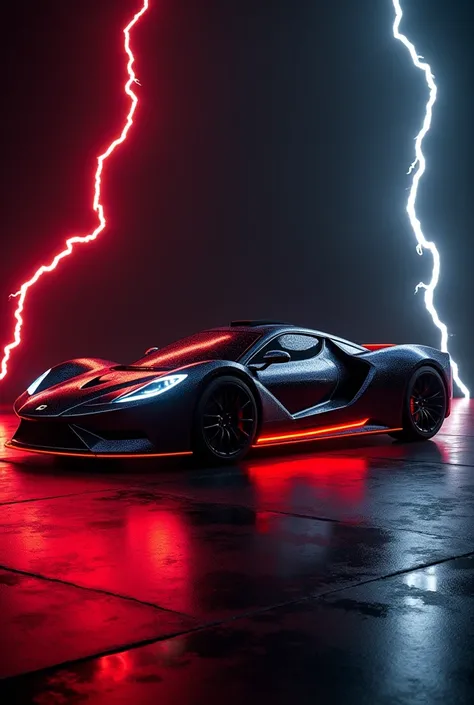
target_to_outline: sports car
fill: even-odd
[[[145,356],[128,366],[101,359],[76,359],[56,365],[39,376],[16,401],[13,407],[21,422],[8,446],[31,451],[90,456],[144,456],[194,454],[207,461],[222,463],[239,460],[253,448],[353,435],[386,434],[404,441],[433,438],[450,412],[452,393],[452,374],[449,354],[423,345],[358,344],[320,331],[270,321],[236,321],[225,327],[202,331],[160,349],[150,347]]]

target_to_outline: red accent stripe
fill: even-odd
[[[301,439],[305,438],[310,439],[315,436],[333,433],[360,428],[368,424],[369,418],[347,424],[345,424],[332,426],[303,431],[281,434],[277,435],[263,436],[259,437],[257,441],[257,445],[265,443],[268,443],[284,441],[290,441],[296,439]]]
[[[397,344],[365,344],[362,346],[371,351],[374,351],[395,346]]]
[[[331,435],[320,436],[316,437],[296,438],[289,440],[270,442],[258,445],[253,445],[252,448],[259,448],[276,446],[296,443],[329,440],[336,438],[346,438],[363,436],[368,435],[381,435],[404,430],[400,427],[395,427],[393,428],[380,429],[365,431],[357,431],[350,433],[338,433]]]
[[[187,451],[163,453],[104,453],[82,452],[73,452],[31,448],[22,446],[10,441],[5,443],[5,446],[11,449],[31,453],[72,457],[93,458],[102,458],[106,459],[111,458],[141,458],[150,458],[186,456],[192,455],[192,451]]]

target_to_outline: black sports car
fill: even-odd
[[[236,461],[254,447],[352,435],[387,433],[400,440],[427,439],[435,435],[450,412],[452,393],[452,374],[449,354],[422,345],[360,345],[322,332],[269,321],[235,321],[229,326],[201,332],[160,349],[151,348],[143,358],[128,366],[100,359],[77,359],[62,363],[43,373],[15,402],[14,409],[22,421],[8,446],[41,452],[102,456],[197,454],[209,461]]]

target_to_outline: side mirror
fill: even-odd
[[[157,347],[149,347],[145,352],[145,356],[147,356],[154,353],[158,351],[160,349]]]
[[[248,368],[254,372],[261,371],[267,369],[271,364],[284,363],[290,362],[291,358],[290,354],[284,351],[278,350],[274,350],[266,352],[263,358],[263,364],[250,364]]]
[[[291,355],[287,352],[280,350],[271,350],[264,354],[263,360],[267,368],[270,364],[286,363],[291,361]]]

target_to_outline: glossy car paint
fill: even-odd
[[[196,405],[206,385],[218,375],[234,375],[245,381],[255,393],[259,409],[259,429],[255,445],[263,444],[266,438],[286,436],[281,442],[298,441],[301,433],[323,430],[313,438],[358,433],[379,433],[400,428],[407,383],[417,366],[429,365],[437,369],[445,382],[449,404],[453,392],[449,355],[427,346],[412,345],[390,346],[371,350],[320,331],[278,324],[258,326],[259,337],[238,362],[211,360],[190,364],[174,369],[159,370],[142,367],[122,367],[112,362],[94,358],[73,360],[56,366],[35,394],[22,393],[13,408],[22,421],[9,446],[32,450],[93,455],[170,454],[192,451],[192,435]],[[252,369],[252,361],[283,334],[316,336],[320,343],[319,353],[311,359],[271,365],[265,369]],[[119,404],[113,402],[117,397],[161,376],[175,373],[187,374],[186,380],[165,393],[153,398]],[[217,339],[229,332],[256,330],[250,326],[213,329]],[[347,352],[348,344],[355,353]]]

